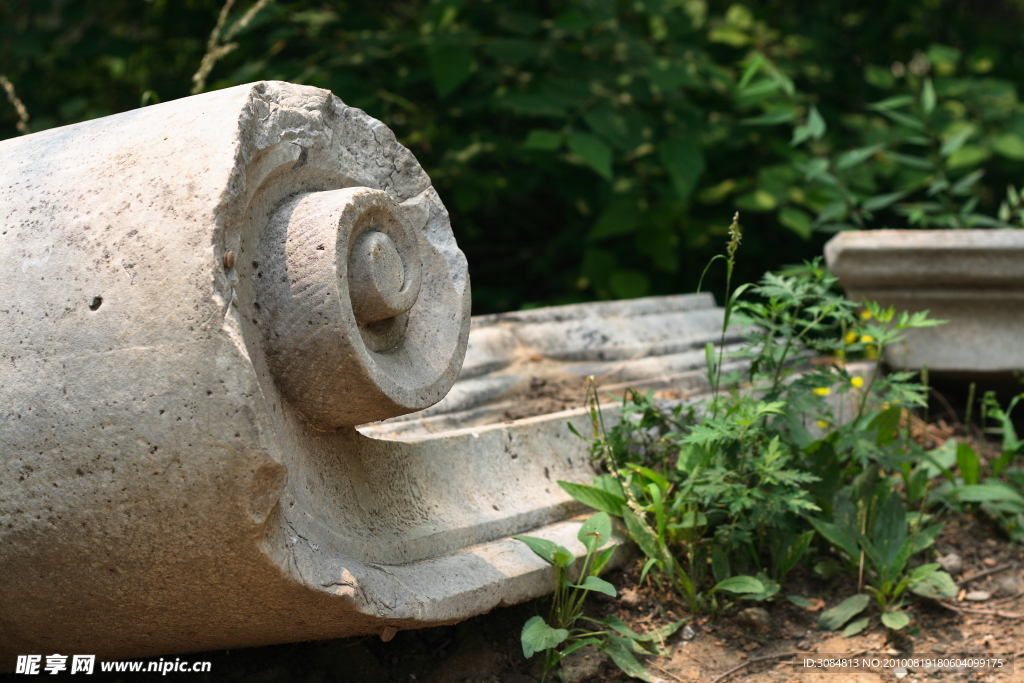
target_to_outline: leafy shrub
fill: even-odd
[[[921,0],[856,2],[832,0],[799,7],[780,2],[751,4],[697,0],[562,0],[544,4],[529,0],[397,0],[387,3],[319,3],[270,1],[229,40],[254,2],[234,5],[220,35],[238,46],[214,64],[207,83],[213,89],[260,79],[280,79],[327,88],[390,125],[423,163],[451,211],[457,238],[471,260],[476,312],[514,309],[527,305],[694,290],[700,269],[726,237],[728,206],[745,211],[750,228],[741,281],[821,252],[816,227],[977,224],[976,215],[1019,224],[1020,196],[1003,190],[1019,180],[1024,126],[1015,89],[1024,55],[1019,41],[1024,15],[1014,7],[957,0]],[[0,4],[0,65],[27,106],[33,131],[188,95],[223,0],[131,2],[124,0],[79,0],[42,6],[20,1]],[[0,100],[0,138],[17,135],[17,111]],[[891,96],[914,100],[896,107]],[[924,132],[906,116],[926,122]]]

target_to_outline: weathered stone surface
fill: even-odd
[[[929,310],[932,318],[950,321],[944,326],[909,331],[905,347],[891,349],[886,360],[897,368],[919,368],[926,364],[930,370],[953,372],[1006,372],[1024,368],[1024,280],[1024,230],[881,230],[839,233],[825,246],[826,261],[853,299],[867,298],[908,311]]]
[[[620,301],[568,305],[473,317],[466,358],[460,377],[444,400],[427,409],[361,428],[366,434],[381,438],[408,438],[508,420],[510,409],[520,409],[530,401],[530,387],[546,386],[572,398],[571,407],[582,406],[584,378],[594,375],[604,393],[630,387],[668,390],[675,399],[707,391],[705,344],[721,344],[723,313],[710,294],[687,294]],[[732,330],[725,340],[728,348],[735,348],[742,339]],[[730,362],[726,370],[740,366]],[[557,410],[552,400],[545,404]]]
[[[123,657],[343,636],[455,621],[549,591],[550,568],[509,535],[527,531],[573,546],[578,522],[560,522],[577,511],[553,480],[591,478],[585,452],[560,447],[574,438],[566,432],[511,425],[419,443],[367,439],[347,425],[422,408],[442,398],[459,372],[469,333],[469,283],[465,259],[452,237],[447,213],[419,165],[385,126],[322,90],[277,82],[241,86],[0,143],[0,282],[6,295],[0,318],[0,668],[11,668],[14,654],[60,651]],[[366,330],[392,310],[408,316],[403,330]],[[364,217],[372,213],[373,244],[349,243]],[[398,254],[404,285],[390,290],[374,278],[396,272]],[[292,223],[292,213],[316,198],[312,222]],[[519,481],[544,482],[522,494],[513,489]],[[420,270],[419,294],[402,292]],[[341,357],[350,373],[333,372]]]

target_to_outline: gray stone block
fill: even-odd
[[[896,368],[919,368],[925,365],[932,371],[965,373],[1006,372],[1024,369],[1024,250],[1024,230],[879,230],[839,233],[825,247],[826,260],[853,300],[867,299],[910,312],[928,310],[931,318],[947,320],[947,325],[908,331],[906,345],[892,348],[885,359]]]

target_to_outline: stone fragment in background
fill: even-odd
[[[963,561],[960,555],[954,552],[951,552],[940,558],[938,561],[942,569],[951,575],[959,575],[963,570]]]
[[[864,298],[905,311],[929,311],[930,318],[950,321],[944,326],[907,330],[905,346],[888,350],[886,360],[895,368],[919,368],[925,365],[933,372],[982,372],[1007,373],[1024,368],[1024,280],[1024,230],[973,229],[967,230],[873,230],[840,232],[824,246],[828,266],[839,279],[851,299],[858,300]]]

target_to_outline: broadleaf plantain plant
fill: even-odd
[[[547,539],[521,535],[513,537],[529,546],[535,553],[555,568],[555,589],[548,618],[534,616],[526,622],[520,636],[524,655],[528,659],[538,652],[545,652],[544,678],[557,667],[565,656],[582,647],[595,646],[610,657],[623,672],[646,681],[653,681],[652,677],[636,659],[635,654],[663,654],[663,641],[685,623],[686,619],[674,622],[645,634],[637,634],[615,615],[600,619],[589,617],[583,611],[584,600],[591,591],[615,597],[617,593],[614,586],[598,576],[617,550],[617,545],[608,545],[612,532],[611,518],[604,512],[598,512],[582,524],[577,538],[588,550],[573,580],[574,555],[567,549]]]

